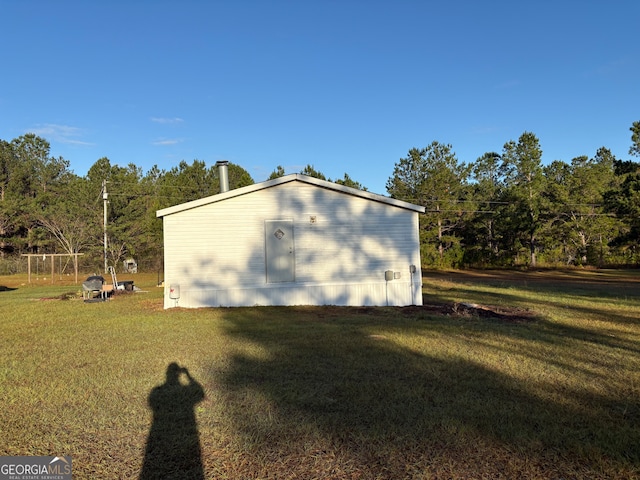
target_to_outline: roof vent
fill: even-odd
[[[228,167],[229,162],[225,160],[221,161],[217,161],[216,166],[218,167],[218,171],[220,184],[220,193],[224,193],[229,191]]]

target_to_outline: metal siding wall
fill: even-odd
[[[242,306],[289,305],[327,305],[350,306],[404,306],[409,304],[410,286],[408,282],[393,281],[387,285],[378,283],[374,284],[320,284],[280,286],[266,285],[262,287],[247,288],[215,289],[204,288],[182,289],[182,294],[177,306],[192,308],[221,306],[228,307]],[[172,300],[165,303],[167,308],[175,306]]]
[[[303,185],[299,190],[299,197],[305,201],[306,209],[297,225],[297,277],[299,282],[345,282],[384,281],[384,271],[388,269],[400,269],[405,264],[408,270],[407,228],[411,226],[412,212],[356,197]],[[310,216],[315,216],[315,223],[310,222]]]
[[[179,284],[181,289],[179,305],[187,307],[231,305],[280,304],[321,304],[386,305],[388,292],[392,292],[390,305],[406,305],[412,302],[409,265],[414,264],[419,269],[413,280],[420,284],[419,246],[417,224],[417,213],[380,203],[298,182],[292,182],[164,217],[165,259],[165,308],[175,304],[167,298],[170,284]],[[273,288],[265,282],[264,220],[293,219],[295,243],[296,283]],[[402,278],[385,283],[384,270],[400,272]],[[414,284],[414,304],[418,287]]]

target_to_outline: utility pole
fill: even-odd
[[[108,201],[107,184],[107,180],[103,180],[102,187],[103,200],[104,208],[104,220],[103,224],[104,242],[104,272],[106,275],[108,269],[107,256],[107,207]]]

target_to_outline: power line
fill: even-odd
[[[560,215],[566,215],[573,214],[582,217],[597,217],[602,216],[616,218],[623,218],[626,216],[619,216],[613,213],[580,213],[564,211],[555,211],[543,210],[543,213],[547,214]],[[441,209],[437,210],[425,210],[425,213],[447,213],[468,214],[474,213],[475,214],[499,214],[500,212],[492,210],[469,210],[447,209]]]

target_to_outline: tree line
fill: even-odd
[[[592,156],[578,156],[567,163],[559,159],[543,166],[541,142],[532,132],[524,132],[518,139],[506,142],[501,152],[486,152],[473,163],[465,164],[457,159],[451,147],[435,141],[423,149],[413,149],[395,165],[393,174],[387,183],[387,191],[393,197],[427,207],[420,226],[423,265],[449,267],[476,266],[540,266],[581,265],[585,266],[636,265],[640,262],[640,163],[615,158],[609,149],[602,147]],[[640,122],[634,122],[630,129],[632,133],[629,155],[640,156]]]
[[[459,162],[451,146],[434,141],[424,149],[413,148],[397,162],[386,186],[389,196],[427,207],[420,219],[421,256],[424,267],[576,265],[637,265],[640,261],[640,163],[616,158],[603,146],[592,157],[579,156],[568,163],[558,160],[543,166],[540,142],[532,132],[524,132],[518,140],[505,143],[501,152],[487,152],[471,163]],[[125,167],[112,164],[107,157],[98,159],[83,177],[74,174],[67,159],[51,156],[49,141],[34,134],[26,134],[10,141],[0,140],[0,274],[20,271],[22,253],[82,253],[81,267],[100,272],[104,261],[104,200],[107,196],[107,261],[117,267],[125,258],[134,257],[142,269],[160,269],[162,265],[162,223],[154,214],[159,209],[219,193],[220,189],[217,168],[197,159],[190,163],[183,161],[167,171],[154,166],[147,173],[131,162]],[[228,167],[230,188],[240,188],[255,183],[250,174],[240,166],[230,163]],[[633,122],[629,155],[640,156],[640,122]],[[363,190],[368,189],[345,173],[336,183]],[[332,182],[310,164],[301,173]],[[284,167],[278,166],[268,179],[285,175]]]
[[[170,170],[162,170],[154,166],[146,172],[131,162],[125,167],[113,164],[105,157],[98,159],[88,170],[86,176],[78,176],[71,171],[69,161],[63,158],[50,156],[50,143],[45,139],[30,133],[8,141],[0,139],[0,274],[20,272],[24,266],[20,254],[84,254],[79,258],[81,269],[99,272],[104,270],[104,201],[106,197],[107,264],[117,267],[128,257],[134,258],[142,269],[157,270],[162,269],[162,223],[154,214],[160,209],[220,193],[218,168],[196,159],[191,164],[183,160]],[[256,183],[243,167],[230,162],[228,166],[228,180],[231,190]],[[365,190],[364,186],[353,180],[345,173],[344,178],[335,181],[344,185]],[[301,173],[331,181],[308,164]],[[269,178],[273,179],[285,174],[284,168],[278,165]]]

